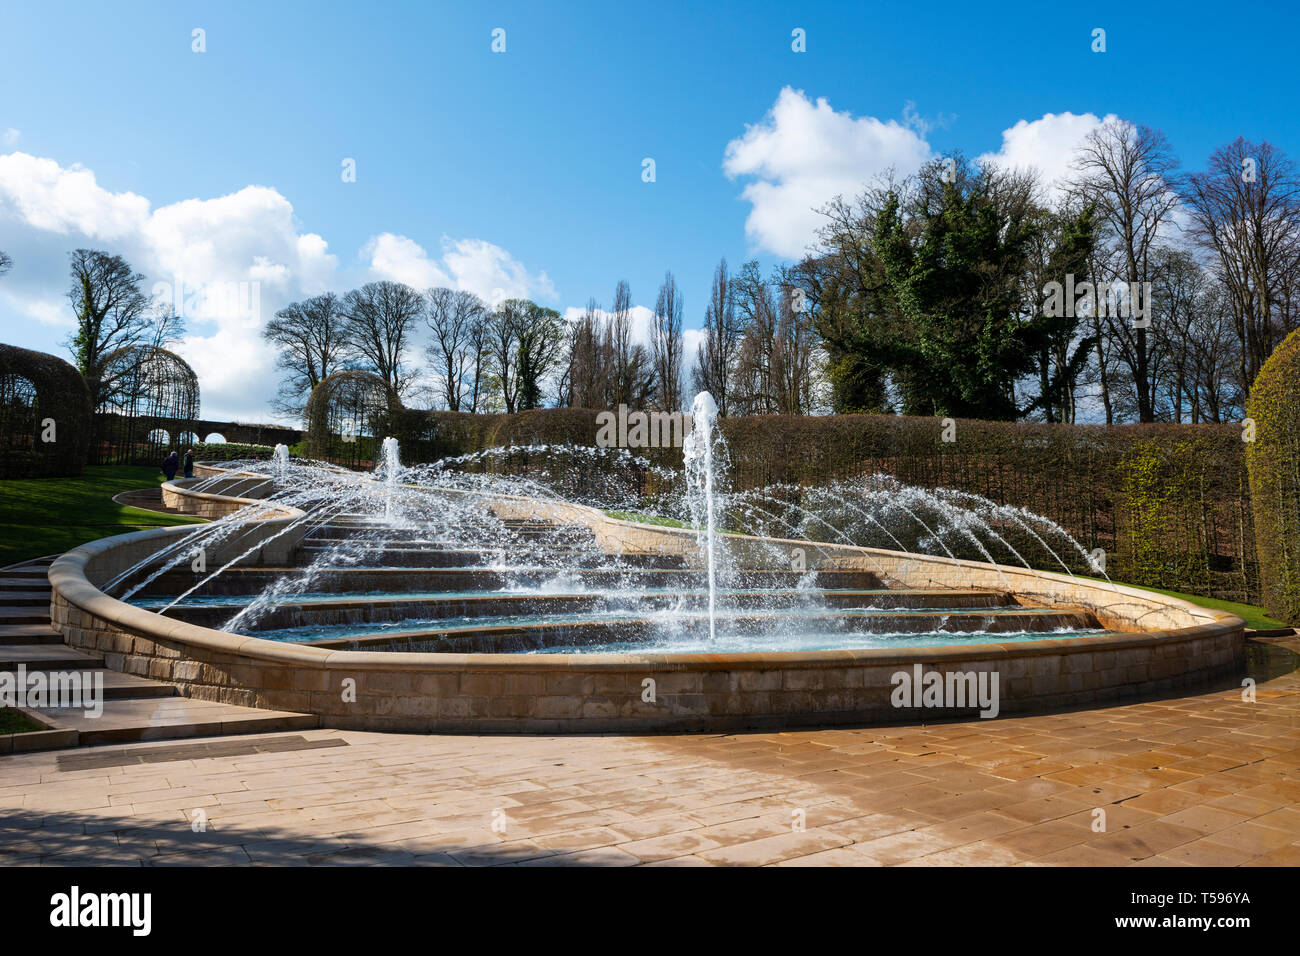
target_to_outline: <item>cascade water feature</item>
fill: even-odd
[[[704,544],[708,576],[708,613],[710,642],[716,640],[716,532],[713,437],[717,414],[716,404],[710,393],[706,391],[696,395],[692,407],[692,429],[685,439],[683,451],[689,504],[696,526],[701,525],[696,513],[703,511],[705,533]]]
[[[283,480],[287,473],[289,462],[289,448],[285,445],[280,443],[275,445],[273,453],[273,457],[276,464],[276,474],[279,479]]]
[[[397,439],[391,436],[383,439],[381,453],[381,464],[386,484],[385,505],[385,516],[388,521],[392,521],[393,509],[393,498],[396,491],[400,465],[399,444]]]
[[[105,590],[159,613],[289,641],[372,635],[381,631],[426,631],[447,635],[403,648],[437,650],[476,632],[528,631],[534,652],[791,650],[961,642],[988,632],[1005,641],[1079,632],[1075,619],[1008,617],[1006,603],[958,587],[951,601],[931,591],[915,599],[893,594],[891,570],[867,552],[868,567],[837,569],[832,547],[850,545],[997,565],[994,561],[1087,572],[1089,554],[1067,532],[1045,518],[965,493],[915,489],[883,474],[815,486],[780,484],[734,492],[728,486],[729,461],[712,396],[703,392],[692,402],[693,426],[683,447],[684,468],[667,470],[625,450],[539,444],[493,448],[428,464],[403,464],[397,439],[381,441],[373,473],[361,473],[276,452],[270,460],[222,463],[231,473],[276,478],[271,496],[186,533],[105,583]],[[586,528],[495,510],[494,499],[519,497],[592,506],[614,517],[686,525],[699,549],[689,560],[672,552],[611,551]],[[302,539],[291,568],[271,573],[247,562],[261,546],[240,540],[243,530],[281,506],[306,512],[275,531],[270,540]],[[781,544],[794,537],[832,559],[793,577]],[[216,566],[194,579],[186,569],[196,548],[221,555]],[[773,539],[771,545],[734,551],[723,529]],[[455,614],[436,610],[435,592],[475,600]],[[211,477],[193,489],[222,493],[229,477]],[[922,613],[890,614],[895,606]]]

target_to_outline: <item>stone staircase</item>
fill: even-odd
[[[0,569],[0,672],[17,673],[21,666],[27,672],[79,674],[83,682],[103,680],[103,712],[95,717],[82,708],[22,707],[23,712],[56,733],[14,736],[11,745],[14,751],[246,733],[260,733],[316,728],[317,716],[244,707],[181,697],[173,685],[107,669],[102,658],[64,644],[62,635],[50,625],[49,609],[51,589],[47,578],[53,556]]]

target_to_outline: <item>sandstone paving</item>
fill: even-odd
[[[572,737],[409,735],[313,728],[168,745],[159,741],[0,757],[0,865],[294,865],[876,866],[880,865],[1215,866],[1300,864],[1300,682],[1295,671],[1260,682],[1256,703],[1243,703],[1239,691],[1221,686],[1087,710],[935,724],[751,733]],[[1272,639],[1280,650],[1300,654],[1300,638]]]

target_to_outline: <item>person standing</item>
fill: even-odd
[[[194,478],[194,456],[193,449],[187,449],[183,460],[184,478]]]
[[[167,481],[173,480],[177,472],[179,465],[178,456],[176,451],[172,451],[164,460],[161,467]]]

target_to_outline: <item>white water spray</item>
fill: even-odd
[[[385,509],[385,518],[391,522],[393,513],[393,500],[396,490],[400,465],[399,444],[397,439],[391,436],[383,439],[381,464],[386,484]]]
[[[273,453],[275,464],[276,475],[281,481],[285,478],[288,468],[290,455],[288,447],[281,443],[275,445]]]
[[[692,430],[686,438],[683,446],[686,484],[692,518],[702,509],[704,513],[705,534],[704,545],[708,576],[709,637],[711,642],[716,639],[716,534],[715,515],[713,433],[717,415],[716,403],[708,391],[697,394],[692,405]]]

